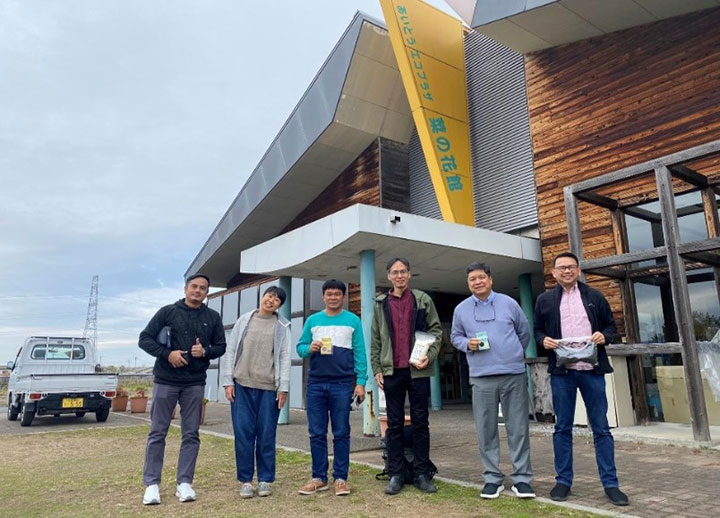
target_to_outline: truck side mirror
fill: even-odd
[[[7,369],[11,370],[11,372],[14,368],[15,362],[13,361],[9,361],[7,364]]]

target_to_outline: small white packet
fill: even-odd
[[[422,360],[422,358],[426,356],[430,346],[436,341],[436,337],[434,335],[420,331],[416,331],[414,344],[409,362],[413,365],[417,366]]]

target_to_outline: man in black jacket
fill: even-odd
[[[607,496],[614,505],[628,505],[628,498],[619,488],[614,457],[614,442],[607,419],[608,406],[605,389],[605,374],[613,372],[604,346],[616,338],[617,332],[611,309],[605,297],[598,291],[579,281],[580,272],[578,259],[574,254],[567,252],[554,257],[552,274],[558,284],[555,288],[540,295],[536,302],[534,320],[534,333],[536,341],[549,351],[549,368],[556,421],[553,441],[556,476],[556,484],[550,494],[553,500],[564,501],[570,493],[573,477],[573,446],[572,432],[578,388],[587,409],[588,417],[593,433],[598,471]],[[558,339],[571,338],[589,338],[597,346],[597,364],[579,361],[565,367],[557,364],[556,350],[559,346]]]
[[[148,436],[143,477],[146,489],[143,499],[144,504],[160,504],[159,486],[162,470],[166,435],[175,405],[180,404],[182,437],[177,470],[177,488],[176,495],[181,502],[194,501],[196,496],[191,486],[200,443],[199,429],[206,374],[210,360],[222,356],[226,347],[224,328],[219,314],[203,304],[209,289],[209,277],[198,273],[187,279],[184,290],[185,298],[161,308],[153,317],[140,335],[139,347],[156,358],[153,370],[154,380],[151,413],[151,428]]]

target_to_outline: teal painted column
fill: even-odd
[[[360,254],[360,280],[361,302],[361,318],[366,350],[368,380],[366,386],[366,396],[363,408],[363,435],[380,437],[379,414],[379,401],[377,384],[375,380],[370,361],[370,351],[371,331],[376,287],[375,250],[363,250]]]
[[[530,341],[525,352],[525,358],[537,358],[537,345],[534,338],[534,309],[533,296],[531,282],[531,274],[525,273],[518,276],[518,282],[520,294],[520,305],[528,321],[530,330]],[[533,385],[530,366],[526,365],[528,391],[530,406],[530,414],[534,416],[535,412],[534,385]]]
[[[431,401],[431,406],[432,410],[442,410],[442,395],[440,379],[440,368],[439,363],[440,357],[438,352],[438,356],[435,360],[433,373],[430,379]],[[434,292],[428,292],[428,293],[435,303],[436,296]]]
[[[442,394],[441,387],[440,378],[439,355],[434,362],[434,372],[430,379],[431,399],[431,406],[433,410],[442,410]]]
[[[292,284],[292,278],[287,276],[283,276],[279,278],[279,287],[283,289],[286,293],[287,297],[285,302],[279,311],[280,315],[281,315],[288,320],[291,320]],[[278,420],[278,424],[289,424],[290,420],[289,405],[289,389],[288,391],[288,397],[286,402],[279,414]]]
[[[534,305],[530,274],[524,273],[519,276],[518,280],[520,295],[520,305],[529,323],[531,334],[531,338],[525,353],[525,358],[537,358],[537,346],[534,337],[533,329],[534,325]]]

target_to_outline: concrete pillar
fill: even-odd
[[[531,280],[531,274],[525,273],[519,276],[518,280],[520,295],[520,305],[530,325],[531,336],[529,344],[525,352],[525,356],[528,358],[537,358],[537,346],[534,337],[533,329],[534,323],[534,307]]]
[[[534,337],[533,329],[534,325],[534,307],[530,273],[524,273],[519,276],[518,281],[520,296],[520,305],[528,321],[530,330],[530,341],[525,352],[525,358],[537,358],[537,346]],[[526,367],[528,392],[530,404],[530,414],[534,416],[535,412],[534,386],[532,379],[530,366],[528,364]]]
[[[433,373],[430,379],[431,401],[431,406],[432,410],[442,410],[442,395],[440,379],[439,354],[434,363]],[[433,292],[428,292],[428,294],[433,300],[434,303],[436,299],[436,294]]]
[[[287,295],[286,301],[280,309],[279,313],[288,320],[291,320],[292,278],[287,276],[283,276],[279,278],[279,287],[283,289]],[[284,406],[281,410],[278,419],[278,424],[289,424],[290,420],[289,405],[289,390],[288,392],[288,397]]]
[[[375,292],[376,288],[375,255],[375,250],[363,250],[360,254],[360,278],[361,300],[361,318],[366,350],[368,381],[366,385],[366,397],[363,408],[363,434],[369,436],[380,436],[378,390],[370,362],[370,349],[371,329],[374,307]]]
[[[434,363],[434,372],[430,379],[431,399],[431,404],[432,410],[442,410],[442,395],[440,379],[440,375],[439,356]]]

